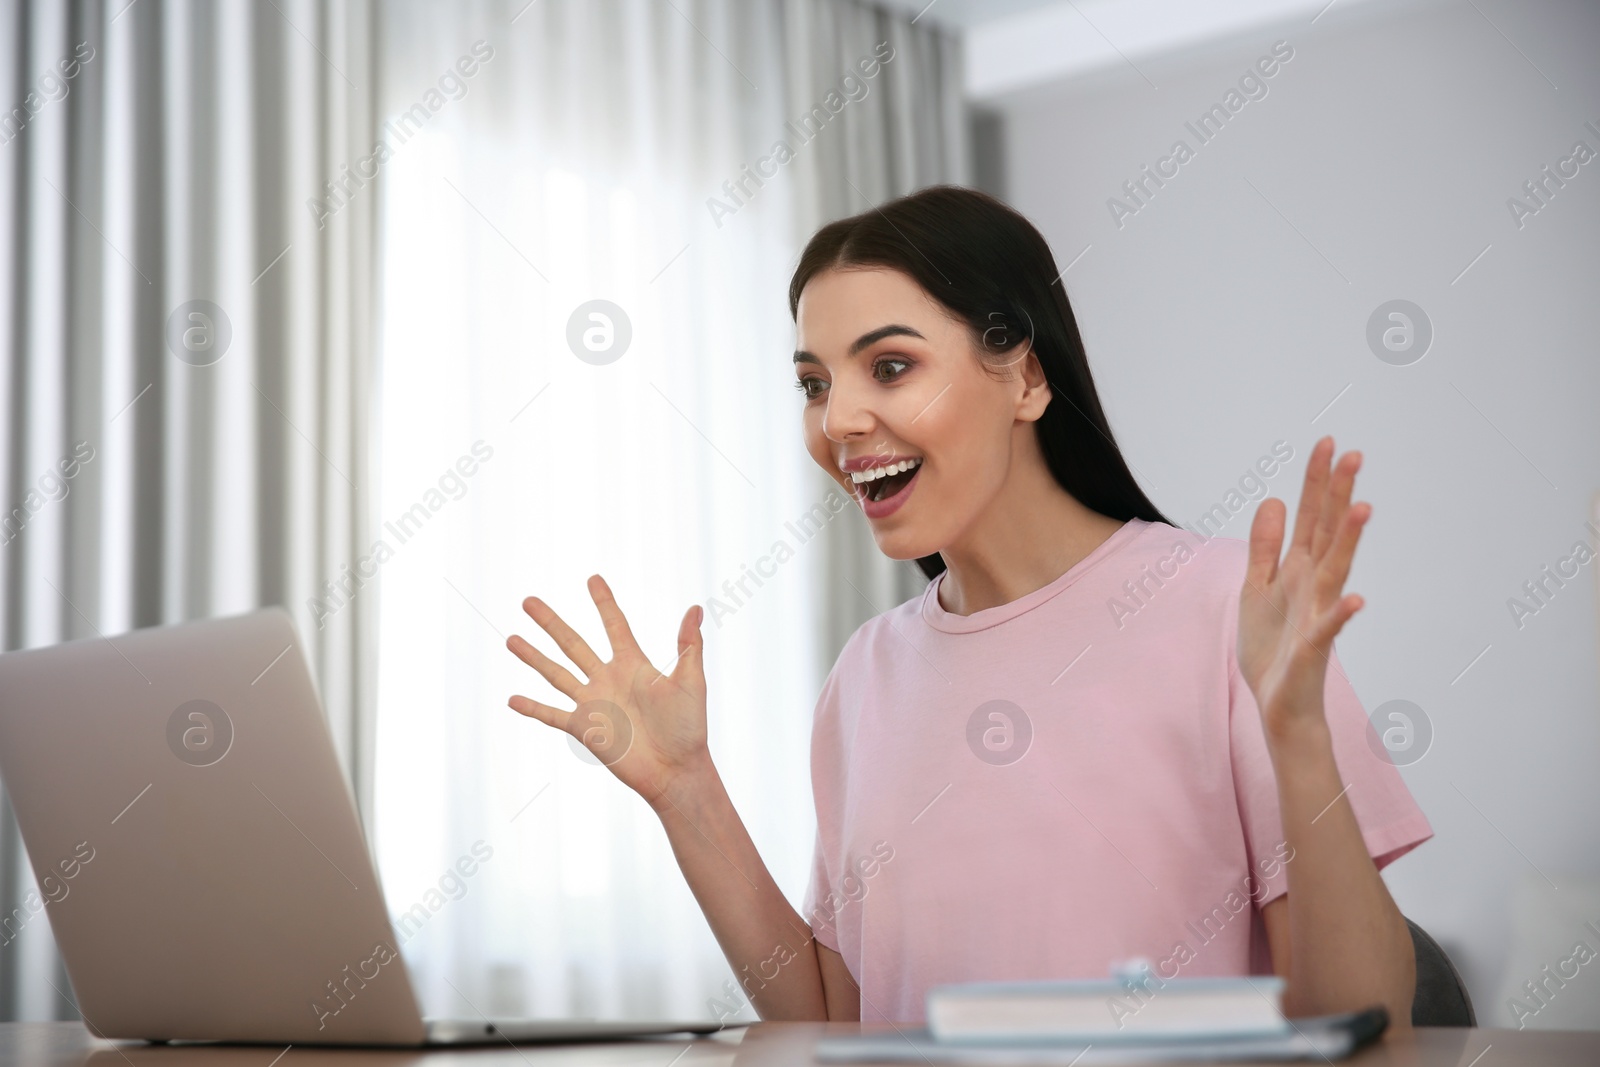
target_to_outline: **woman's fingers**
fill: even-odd
[[[1360,452],[1351,452],[1340,458],[1332,472],[1330,487],[1324,498],[1312,547],[1312,558],[1319,561],[1334,542],[1339,534],[1348,511],[1356,473],[1360,467],[1362,458]]]
[[[1258,509],[1252,522],[1248,544],[1247,583],[1264,596],[1277,576],[1286,518],[1286,506],[1275,498],[1268,498]]]
[[[1298,506],[1290,550],[1311,552],[1317,524],[1322,511],[1328,478],[1329,461],[1334,445],[1331,436],[1325,436],[1316,443],[1309,458],[1300,500]]]
[[[508,701],[508,706],[524,716],[536,719],[556,729],[568,732],[568,724],[573,714],[520,695],[513,695]]]
[[[608,585],[600,575],[596,574],[588,580],[588,588],[600,614],[610,642],[614,660],[624,651],[640,651],[636,640]]]
[[[579,700],[578,693],[583,686],[568,670],[545,655],[519,635],[512,635],[507,642],[507,647],[520,659],[539,673],[555,688],[574,701]]]
[[[524,611],[556,642],[558,646],[584,674],[586,678],[592,677],[604,663],[582,637],[560,618],[550,607],[537,597],[529,596],[523,602]]]
[[[1317,568],[1316,599],[1319,604],[1325,603],[1335,608],[1340,599],[1351,568],[1354,553],[1365,524],[1371,513],[1371,505],[1363,502],[1347,508],[1334,541]]]
[[[681,684],[690,683],[691,692],[704,692],[703,639],[699,629],[704,613],[703,608],[698,603],[689,609],[680,625],[678,640],[678,660],[672,671],[672,678]]]

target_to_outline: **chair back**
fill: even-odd
[[[1416,962],[1416,987],[1412,1009],[1412,1025],[1417,1026],[1443,1026],[1476,1027],[1476,1017],[1465,983],[1442,947],[1421,927],[1407,918],[1407,924],[1413,940]]]

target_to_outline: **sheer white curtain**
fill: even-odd
[[[524,595],[541,595],[602,652],[608,647],[583,581],[603,572],[656,665],[672,661],[677,623],[690,603],[706,603],[711,746],[737,804],[782,888],[798,903],[805,886],[813,829],[807,757],[811,707],[834,652],[856,622],[913,592],[917,578],[877,556],[853,507],[834,513],[801,445],[785,287],[802,244],[816,224],[924,184],[964,178],[955,43],[927,27],[847,2],[486,3],[444,6],[417,1],[382,8],[382,163],[382,260],[381,523],[365,573],[382,576],[376,842],[390,903],[428,1011],[617,1016],[714,1014],[730,974],[647,806],[555,733],[505,707],[513,691],[564,701],[503,648],[514,631],[559,654],[519,609]]]

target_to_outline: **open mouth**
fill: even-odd
[[[866,501],[879,502],[890,500],[902,492],[915,478],[922,461],[918,459],[908,459],[887,467],[852,475],[856,490]]]
[[[866,491],[868,498],[873,501],[881,501],[896,495],[907,486],[914,476],[916,468],[882,477],[868,485]]]

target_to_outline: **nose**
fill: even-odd
[[[829,440],[840,443],[870,433],[875,423],[875,418],[869,409],[845,383],[836,381],[828,388],[822,420],[822,431]]]

